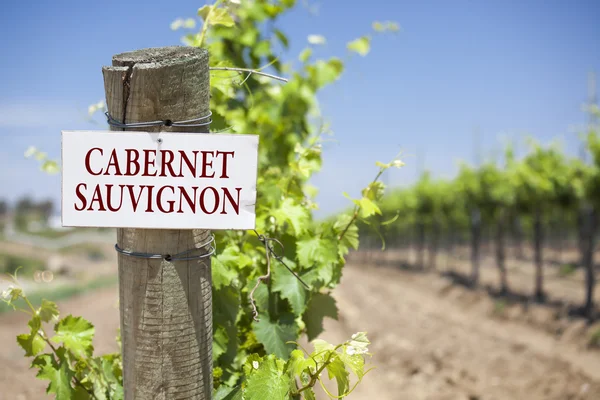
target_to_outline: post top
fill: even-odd
[[[158,64],[165,65],[180,62],[186,60],[208,58],[208,51],[205,49],[187,46],[166,46],[168,47],[149,48],[121,53],[113,56],[113,66],[132,66],[136,64]]]

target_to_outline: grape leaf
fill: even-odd
[[[286,198],[281,204],[279,208],[273,211],[272,216],[278,221],[285,221],[291,224],[297,236],[305,232],[309,221],[309,211],[304,207],[298,204],[291,198]]]
[[[213,395],[212,400],[243,400],[243,395],[242,391],[239,387],[231,388],[222,384],[215,392]]]
[[[293,349],[293,345],[285,343],[296,340],[298,327],[293,319],[288,316],[288,318],[283,317],[278,321],[271,321],[268,315],[261,315],[259,322],[253,322],[255,335],[259,342],[263,344],[267,353],[271,353],[282,359],[287,359],[290,353]]]
[[[319,60],[313,65],[307,66],[307,69],[311,78],[314,82],[318,89],[332,83],[338,79],[341,74],[343,70],[343,63],[339,59],[334,57],[327,61]]]
[[[339,251],[340,258],[348,253],[350,248],[358,249],[359,243],[359,233],[358,228],[355,223],[351,223],[352,219],[352,216],[347,214],[341,214],[337,219],[333,227],[334,231],[339,235],[343,235],[339,243]]]
[[[315,361],[310,358],[305,358],[304,353],[300,350],[296,349],[291,352],[289,365],[288,368],[289,371],[296,376],[300,377],[302,373],[307,369],[314,373],[317,367]]]
[[[304,63],[308,61],[308,60],[312,54],[312,49],[310,48],[306,48],[301,52],[299,56],[299,60]]]
[[[311,388],[304,390],[302,393],[304,400],[316,400],[315,394],[312,388]]]
[[[39,315],[42,321],[46,322],[50,322],[53,318],[59,316],[59,311],[57,305],[53,302],[43,299],[39,311]]]
[[[284,267],[278,265],[273,267],[273,292],[281,292],[281,297],[288,300],[294,312],[299,315],[303,313],[306,308],[306,290],[300,281]]]
[[[354,354],[350,355],[345,352],[342,353],[338,356],[348,369],[352,370],[356,376],[361,380],[364,375],[364,359],[363,355],[359,354]]]
[[[247,266],[252,265],[252,259],[241,252],[237,246],[227,246],[225,250],[215,257],[212,258],[215,260],[212,267],[212,279],[214,287],[217,289],[230,285],[238,277],[237,270],[238,270]]]
[[[335,378],[337,382],[338,390],[338,397],[345,393],[349,390],[349,374],[346,369],[344,364],[337,355],[332,360],[326,367],[328,373],[329,379]]]
[[[369,53],[370,49],[370,37],[366,36],[364,36],[350,42],[347,44],[347,48],[351,51],[355,52],[361,55],[361,56],[365,56]]]
[[[362,197],[358,202],[359,202],[360,210],[360,214],[362,218],[367,218],[375,214],[377,214],[381,215],[381,211],[377,205],[377,204],[373,202],[373,201],[366,197]]]
[[[30,333],[26,334],[22,334],[17,336],[17,342],[25,351],[25,356],[34,356],[38,354],[45,349],[45,342],[43,338],[37,333],[41,327],[41,320],[39,316],[36,315],[31,318],[31,320],[27,323],[30,328]]]
[[[82,317],[73,317],[72,315],[68,315],[67,317],[58,322],[55,326],[55,331],[56,333],[52,339],[56,343],[63,343],[64,346],[76,356],[81,357],[85,355],[91,355],[93,351],[92,341],[95,330],[93,325]]]
[[[319,335],[323,330],[323,318],[328,317],[334,319],[338,319],[338,312],[335,299],[328,294],[316,293],[311,298],[306,311],[303,315],[303,320],[306,326],[308,340],[311,341]]]
[[[302,268],[310,268],[314,263],[323,264],[334,263],[338,261],[338,251],[337,244],[333,239],[314,237],[309,238],[298,241],[296,250],[298,259]]]
[[[46,342],[38,335],[36,330],[36,332],[27,334],[22,334],[17,336],[17,341],[20,346],[25,350],[25,356],[34,356],[38,354],[44,350]]]
[[[228,337],[223,327],[217,326],[215,329],[213,336],[212,356],[213,360],[217,360],[220,356],[226,352],[227,348],[228,341]]]
[[[257,370],[253,371],[247,378],[246,385],[244,392],[244,400],[250,400],[281,399],[287,399],[291,383],[289,375],[284,373],[284,363],[280,362],[273,355],[269,355],[260,362]]]
[[[216,8],[212,5],[206,5],[198,10],[198,14],[204,21],[210,25],[223,25],[227,27],[231,27],[235,25],[235,22],[231,16],[226,9],[222,8]]]
[[[50,383],[46,391],[48,394],[52,393],[56,395],[55,400],[71,400],[73,391],[70,383],[74,375],[74,373],[68,368],[68,364],[64,359],[64,353],[59,363],[50,354],[42,354],[44,355],[37,356],[32,363],[32,367],[37,367],[39,370],[36,377],[43,380],[49,380]],[[62,354],[65,351],[62,348]]]

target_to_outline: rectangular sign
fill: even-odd
[[[62,131],[62,225],[73,227],[111,227],[185,229],[253,229],[255,225],[255,210],[258,152],[258,136],[242,134],[213,134],[164,132]]]

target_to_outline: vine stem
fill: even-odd
[[[345,235],[350,227],[354,222],[358,216],[361,207],[357,204],[354,209],[353,215],[350,221],[343,230],[338,237],[338,241],[342,240],[342,239]],[[369,185],[369,186],[374,183],[377,182],[380,177],[385,170],[387,168],[380,168],[379,172]]]
[[[202,29],[200,35],[198,47],[202,47],[209,25],[210,17],[212,13],[212,11],[223,1],[221,0],[217,0],[214,4],[214,5],[209,8],[209,11],[204,21]]]
[[[54,356],[57,363],[56,358],[59,358],[56,348],[52,344],[49,339],[47,334],[46,334],[44,329],[40,325],[40,329],[35,333],[42,338],[48,345],[52,350]],[[73,376],[75,383],[83,388],[89,394],[95,399],[98,400],[94,393],[90,390],[86,388],[76,376]],[[26,296],[22,296],[27,305],[31,310],[34,315],[38,314],[37,313],[34,307]]]
[[[90,390],[86,388],[76,376],[73,376],[74,381],[87,392],[95,399],[98,400],[93,391]],[[43,330],[42,329],[43,335],[44,336],[40,335],[49,346],[52,350],[55,356],[58,357],[57,351],[56,350],[47,337],[47,336]]]
[[[265,243],[265,249],[267,261],[267,272],[265,275],[258,277],[256,284],[252,290],[249,295],[251,303],[253,310],[253,319],[258,322],[259,322],[258,316],[258,312],[255,301],[254,296],[255,291],[259,286],[262,281],[270,278],[271,271],[270,270],[270,256],[269,252],[268,241],[265,240],[264,245]]]
[[[298,388],[297,394],[299,394],[304,391],[314,386],[319,378],[319,376],[324,369],[325,369],[327,365],[329,365],[331,358],[335,352],[344,344],[340,344],[334,348],[332,352],[328,355],[327,359],[320,368],[316,371],[314,375],[311,375],[311,379],[308,384],[299,389]]]

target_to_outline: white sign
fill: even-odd
[[[179,229],[253,229],[255,225],[255,211],[258,147],[258,136],[242,134],[214,134],[159,132],[62,131],[62,226],[83,227],[115,227]]]

